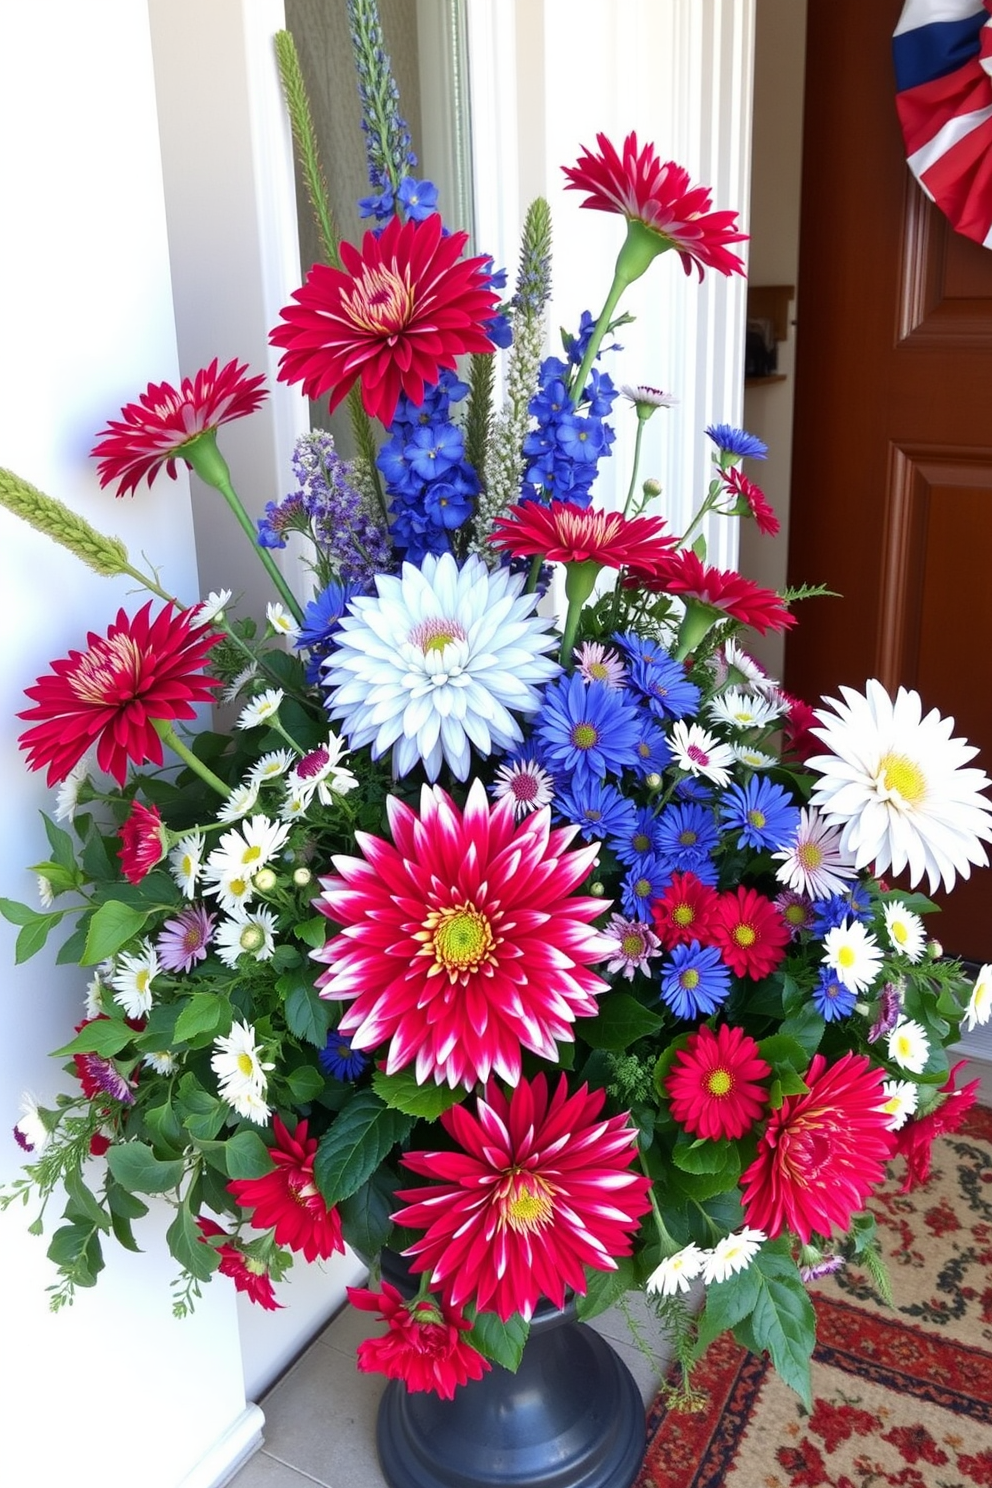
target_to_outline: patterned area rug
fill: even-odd
[[[865,1275],[851,1268],[816,1285],[818,1341],[812,1369],[813,1413],[779,1381],[767,1361],[721,1339],[693,1377],[709,1396],[707,1408],[697,1414],[669,1411],[659,1398],[649,1412],[647,1457],[636,1488],[992,1488],[992,1111],[975,1107],[959,1133],[936,1142],[930,1181],[907,1196],[892,1182],[874,1200],[894,1294],[894,1307],[884,1307]]]

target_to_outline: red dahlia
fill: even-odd
[[[157,807],[148,808],[138,801],[134,801],[129,815],[118,833],[123,845],[118,853],[124,875],[130,883],[135,884],[141,881],[162,858],[166,850],[166,832]]]
[[[967,1061],[959,1061],[950,1071],[947,1080],[939,1092],[943,1098],[933,1110],[906,1123],[895,1133],[895,1154],[905,1158],[907,1171],[901,1192],[908,1193],[918,1185],[926,1182],[930,1173],[933,1142],[938,1136],[958,1131],[967,1113],[976,1102],[980,1079],[976,1079],[959,1089],[955,1088],[956,1074]]]
[[[245,1293],[252,1302],[267,1310],[277,1310],[283,1306],[276,1299],[272,1282],[267,1269],[244,1253],[236,1244],[222,1243],[213,1247],[220,1257],[219,1271],[233,1280],[237,1290]],[[209,1218],[198,1216],[195,1221],[200,1231],[201,1243],[207,1244],[218,1237],[228,1238],[228,1232]]]
[[[669,555],[678,540],[666,532],[663,518],[642,516],[629,519],[620,514],[581,508],[565,502],[552,501],[549,507],[536,502],[510,507],[507,515],[494,521],[493,546],[505,549],[514,557],[541,556],[552,562],[589,563],[616,569],[629,566],[639,571],[653,572],[659,560]]]
[[[865,1056],[847,1052],[831,1065],[817,1053],[804,1077],[808,1092],[786,1097],[780,1108],[772,1113],[753,1162],[740,1179],[747,1225],[761,1229],[772,1239],[789,1229],[807,1244],[813,1233],[829,1238],[834,1228],[844,1232],[884,1176],[886,1162],[894,1150],[895,1134],[889,1129],[883,1085],[885,1073]]]
[[[406,1250],[415,1272],[427,1271],[452,1307],[473,1301],[480,1311],[494,1310],[504,1322],[517,1312],[529,1319],[541,1295],[561,1307],[566,1285],[581,1295],[588,1289],[585,1268],[616,1270],[616,1259],[632,1252],[631,1234],[650,1207],[650,1179],[629,1169],[637,1156],[636,1135],[625,1114],[601,1118],[606,1092],[583,1085],[571,1096],[563,1074],[550,1099],[544,1074],[521,1082],[507,1096],[492,1082],[476,1103],[477,1116],[458,1104],[439,1118],[461,1150],[412,1152],[403,1158],[404,1165],[423,1176],[441,1181],[438,1186],[398,1192],[398,1198],[414,1201],[392,1217],[403,1226],[427,1229],[424,1237]]]
[[[244,377],[247,367],[233,360],[218,372],[216,357],[207,368],[197,372],[194,379],[184,378],[178,391],[169,384],[150,384],[138,402],[125,405],[120,420],[110,420],[91,453],[100,460],[98,476],[103,487],[118,479],[117,496],[133,491],[144,476],[150,486],[163,463],[170,478],[176,477],[176,460],[184,457],[184,447],[223,424],[253,413],[266,398],[263,376]]]
[[[337,1209],[328,1207],[314,1181],[313,1163],[318,1144],[317,1139],[307,1137],[307,1120],[299,1121],[292,1135],[276,1114],[273,1118],[273,1129],[277,1146],[268,1150],[276,1169],[258,1178],[238,1180],[228,1183],[228,1190],[242,1207],[253,1211],[251,1223],[257,1229],[274,1228],[276,1242],[304,1255],[307,1261],[329,1258],[333,1253],[345,1251]]]
[[[347,1291],[351,1303],[362,1310],[377,1311],[389,1328],[385,1336],[363,1341],[358,1348],[358,1368],[365,1372],[379,1372],[388,1378],[402,1380],[411,1392],[434,1392],[445,1400],[453,1399],[456,1387],[481,1378],[491,1367],[490,1362],[460,1336],[472,1326],[462,1313],[430,1297],[405,1301],[397,1288],[383,1280],[381,1292],[349,1287]]]
[[[566,852],[577,828],[551,829],[548,807],[515,823],[511,796],[491,806],[481,781],[475,781],[462,810],[438,787],[422,789],[420,815],[394,797],[387,804],[392,843],[360,831],[354,835],[365,859],[340,856],[333,860],[340,877],[324,879],[316,907],[343,929],[314,954],[330,968],[317,980],[323,996],[350,1000],[337,1029],[351,1038],[354,1049],[371,1050],[390,1040],[386,1069],[391,1074],[416,1060],[416,1081],[472,1085],[494,1072],[512,1084],[521,1077],[521,1046],[556,1062],[558,1040],[572,1041],[574,1019],[597,1013],[596,995],[608,987],[588,966],[613,954],[615,943],[589,926],[604,910],[603,900],[573,894],[596,860],[599,843]]]
[[[283,323],[271,333],[271,343],[284,349],[278,377],[289,383],[302,382],[304,392],[314,400],[328,393],[332,410],[358,380],[363,404],[368,414],[389,426],[401,391],[417,404],[422,402],[425,384],[436,384],[441,368],[455,369],[457,357],[465,352],[484,353],[494,349],[485,327],[494,314],[499,300],[490,286],[487,258],[461,259],[468,234],[459,231],[443,237],[441,217],[435,212],[422,221],[391,218],[380,234],[366,232],[360,250],[344,241],[339,245],[344,270],[314,264],[292,304],[281,311]]]
[[[763,633],[787,628],[795,624],[795,618],[788,610],[777,593],[754,584],[735,571],[722,571],[704,564],[691,549],[683,549],[669,559],[655,580],[645,579],[646,586],[675,594],[686,603],[687,608],[698,606],[709,611],[711,620],[730,617]]]
[[[705,1024],[688,1037],[687,1047],[679,1052],[665,1081],[673,1117],[693,1136],[711,1140],[741,1138],[762,1115],[767,1102],[768,1090],[761,1082],[771,1074],[771,1067],[761,1058],[758,1044],[739,1028],[721,1025],[715,1033]]]
[[[687,275],[695,265],[701,280],[705,265],[724,274],[743,273],[742,260],[725,245],[745,240],[747,235],[737,230],[736,215],[733,211],[711,211],[710,189],[692,185],[687,171],[673,162],[660,162],[651,143],[639,150],[636,133],[629,134],[624,142],[622,159],[604,133],[597,134],[598,154],[585,150],[575,167],[563,168],[568,180],[566,188],[588,192],[582,207],[621,214],[629,221],[638,221],[665,240],[662,246],[676,249]]]
[[[742,885],[721,895],[715,908],[710,929],[710,943],[719,947],[722,960],[739,976],[747,976],[757,980],[771,973],[784,958],[792,933],[774,904],[754,889]]]
[[[752,481],[735,465],[723,472],[721,477],[728,494],[735,498],[737,503],[736,512],[741,515],[749,515],[754,519],[759,531],[765,535],[776,535],[780,528],[779,520],[760,487]]]
[[[32,770],[48,766],[47,784],[61,782],[96,740],[98,766],[125,784],[128,762],[163,764],[163,750],[154,722],[195,718],[195,704],[210,701],[219,682],[201,674],[209,650],[221,639],[220,633],[192,623],[192,610],[176,614],[169,604],[152,620],[150,601],[131,619],[121,609],[105,638],[90,632],[87,650],[53,663],[52,674],[41,678],[25,692],[37,705],[16,715],[37,723],[18,738]]]

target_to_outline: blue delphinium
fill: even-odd
[[[763,776],[753,776],[743,785],[734,782],[725,792],[719,806],[720,817],[728,827],[739,831],[737,846],[742,849],[746,847],[775,850],[792,840],[800,824],[800,813],[783,787]]]
[[[565,821],[579,826],[581,836],[587,841],[626,836],[631,830],[636,814],[635,804],[624,796],[616,786],[599,780],[579,781],[577,777],[572,779],[569,786],[555,789],[554,813]]]
[[[650,922],[652,918],[652,901],[662,897],[671,879],[670,865],[656,854],[649,854],[636,862],[629,870],[621,883],[621,903],[626,914],[643,922]]]
[[[471,517],[480,485],[476,472],[464,458],[464,434],[451,417],[450,406],[464,397],[469,389],[451,372],[443,369],[436,387],[426,389],[422,404],[415,406],[405,394],[400,395],[388,440],[379,453],[377,464],[385,479],[393,520],[391,535],[395,547],[409,562],[420,563],[429,552],[436,555],[453,550],[450,535]]]
[[[326,1046],[318,1053],[318,1060],[325,1073],[339,1080],[354,1080],[361,1074],[369,1062],[368,1056],[361,1052],[352,1049],[351,1040],[335,1030],[328,1032]]]
[[[334,579],[307,604],[299,631],[294,643],[296,649],[309,652],[306,664],[306,682],[315,686],[321,679],[321,665],[330,650],[341,619],[352,597],[363,590],[361,586],[344,583]]]
[[[812,998],[815,1008],[827,1022],[840,1020],[850,1016],[856,1004],[856,992],[844,986],[831,968],[823,968],[820,974],[819,980],[812,993]]]
[[[392,214],[394,197],[404,179],[417,164],[408,127],[400,115],[398,106],[399,96],[387,54],[376,5],[367,0],[347,0],[347,10],[362,113],[361,126],[365,139],[369,178],[374,194],[362,204],[363,213],[381,218]]]
[[[706,427],[705,432],[717,447],[720,456],[731,456],[739,459],[745,457],[764,459],[767,455],[767,446],[758,438],[739,428],[726,424],[716,424]]]
[[[576,784],[604,779],[609,772],[617,774],[634,765],[638,729],[636,715],[626,704],[623,694],[601,682],[586,683],[578,673],[549,684],[545,691],[541,709],[534,715],[533,730],[549,769],[575,775]]]
[[[584,312],[578,337],[566,337],[568,361],[552,356],[541,363],[538,388],[528,407],[536,426],[525,436],[523,451],[526,462],[523,499],[562,500],[586,509],[591,499],[591,489],[601,459],[610,453],[616,435],[606,421],[618,393],[608,375],[594,369],[581,392],[569,392],[573,366],[578,366],[595,324],[588,312]]]
[[[727,998],[730,986],[730,970],[722,961],[717,947],[702,947],[697,940],[686,944],[676,945],[672,951],[670,961],[663,966],[660,977],[660,998],[679,1019],[692,1020],[708,1016],[717,1010]]]

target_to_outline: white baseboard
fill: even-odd
[[[223,1435],[184,1478],[178,1488],[223,1488],[251,1455],[261,1446],[263,1438],[264,1414],[258,1405],[249,1402],[242,1414],[237,1418]]]

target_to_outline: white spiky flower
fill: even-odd
[[[919,1088],[916,1082],[888,1079],[883,1082],[884,1102],[880,1109],[889,1116],[889,1125],[891,1130],[899,1130],[916,1111],[919,1098]]]
[[[122,952],[117,958],[115,968],[108,979],[115,990],[114,999],[123,1009],[127,1017],[136,1018],[146,1017],[152,1006],[152,983],[160,968],[157,952],[148,940],[142,942],[137,953]]]
[[[916,914],[908,909],[901,901],[896,900],[885,904],[883,912],[889,941],[895,950],[905,955],[910,962],[915,964],[922,959],[926,945],[926,933],[922,919]]]
[[[782,711],[781,705],[740,688],[732,687],[712,699],[708,705],[708,711],[715,720],[737,730],[761,727],[773,721]]]
[[[217,820],[226,824],[236,822],[253,810],[258,801],[259,793],[259,780],[250,778],[234,788],[216,814]]]
[[[444,762],[459,781],[470,775],[472,746],[483,756],[511,749],[523,739],[518,718],[531,716],[541,704],[540,685],[559,674],[559,665],[546,654],[557,644],[550,620],[535,615],[536,595],[522,593],[525,577],[502,567],[490,573],[482,559],[471,555],[461,566],[450,553],[426,556],[419,567],[405,563],[400,576],[378,575],[376,596],[356,596],[341,622],[325,671],[332,720],[341,720],[352,749],[370,745],[375,759],[392,750],[394,775],[403,777],[422,761],[429,781],[436,780]]]
[[[53,815],[56,822],[72,820],[79,804],[80,793],[94,767],[94,762],[91,754],[86,754],[73,767],[58,787]]]
[[[700,1275],[705,1261],[705,1253],[694,1241],[675,1254],[666,1258],[653,1271],[645,1284],[647,1292],[668,1296],[688,1292],[692,1281]]]
[[[205,837],[200,831],[194,831],[181,839],[169,854],[169,869],[176,883],[186,898],[191,899],[194,895],[202,869],[205,846]]]
[[[299,627],[293,617],[279,602],[269,602],[266,608],[267,620],[274,633],[295,639],[299,634]]]
[[[674,761],[679,768],[695,776],[708,779],[721,788],[729,784],[731,778],[730,767],[734,762],[734,754],[730,747],[696,723],[687,723],[681,719],[673,724],[668,740]]]
[[[221,961],[228,967],[236,967],[242,955],[250,955],[258,962],[270,959],[274,953],[276,917],[273,912],[263,907],[250,910],[241,907],[220,924],[214,935],[214,948]]]
[[[285,694],[281,688],[271,688],[265,690],[252,699],[242,711],[237,721],[237,728],[246,730],[258,727],[267,722],[277,714]]]
[[[713,1249],[705,1252],[702,1273],[705,1285],[726,1280],[731,1276],[745,1270],[751,1263],[767,1236],[762,1230],[745,1227],[740,1231],[726,1236],[719,1241]]]
[[[218,591],[210,591],[206,600],[195,608],[192,621],[197,625],[203,625],[214,621],[222,614],[232,597],[232,590],[224,588]]]
[[[838,979],[844,987],[857,992],[867,990],[875,980],[884,956],[875,937],[861,922],[844,920],[841,925],[829,929],[823,940],[823,963],[835,971]]]
[[[931,893],[941,884],[950,892],[958,875],[969,877],[971,865],[985,865],[988,859],[983,843],[992,841],[992,803],[982,794],[991,782],[981,770],[967,767],[978,751],[962,739],[950,737],[955,720],[941,717],[935,710],[923,716],[920,694],[900,687],[893,702],[878,680],[868,680],[865,695],[842,687],[843,702],[825,698],[828,708],[816,710],[820,725],[811,730],[831,752],[808,759],[808,767],[821,776],[810,797],[831,823],[842,828],[842,842],[859,869],[873,865],[876,873],[909,871],[911,888],[927,878]]]
[[[268,1109],[264,1101],[267,1085],[267,1072],[275,1067],[273,1063],[262,1061],[253,1026],[247,1023],[235,1022],[229,1035],[216,1037],[210,1063],[217,1080],[220,1096],[239,1113],[262,1125],[268,1119]]]
[[[815,808],[803,807],[800,812],[800,820],[793,840],[787,847],[771,854],[781,865],[776,871],[777,879],[795,892],[805,894],[814,899],[821,899],[845,892],[849,880],[856,876],[851,855],[842,848],[840,830],[829,825]]]

